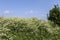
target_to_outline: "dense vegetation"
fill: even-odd
[[[54,23],[53,22],[41,20],[36,18],[6,18],[0,17],[0,40],[60,40],[60,27],[58,25],[54,25]]]

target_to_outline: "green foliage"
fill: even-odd
[[[29,18],[31,19],[25,18],[27,19],[23,18],[5,18],[1,17],[0,20],[0,40],[60,40],[60,27],[58,25],[54,25],[54,23],[49,21],[46,22],[36,18]],[[53,28],[53,26],[54,26],[54,27]]]
[[[56,24],[60,25],[60,10],[59,6],[55,5],[54,8],[53,8],[50,10],[48,20],[52,21]]]

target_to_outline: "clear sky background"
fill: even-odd
[[[46,20],[47,18],[47,14],[48,14],[50,9],[54,7],[54,4],[58,4],[60,7],[60,0],[0,0],[0,16],[11,17],[23,17],[24,18],[35,17]]]

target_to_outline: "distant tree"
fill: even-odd
[[[52,21],[56,24],[60,25],[60,9],[58,5],[54,5],[54,9],[53,7],[49,12],[48,20]]]

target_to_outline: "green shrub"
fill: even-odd
[[[48,20],[52,21],[56,24],[60,25],[60,10],[59,6],[55,5],[54,8],[52,8],[49,12]]]

